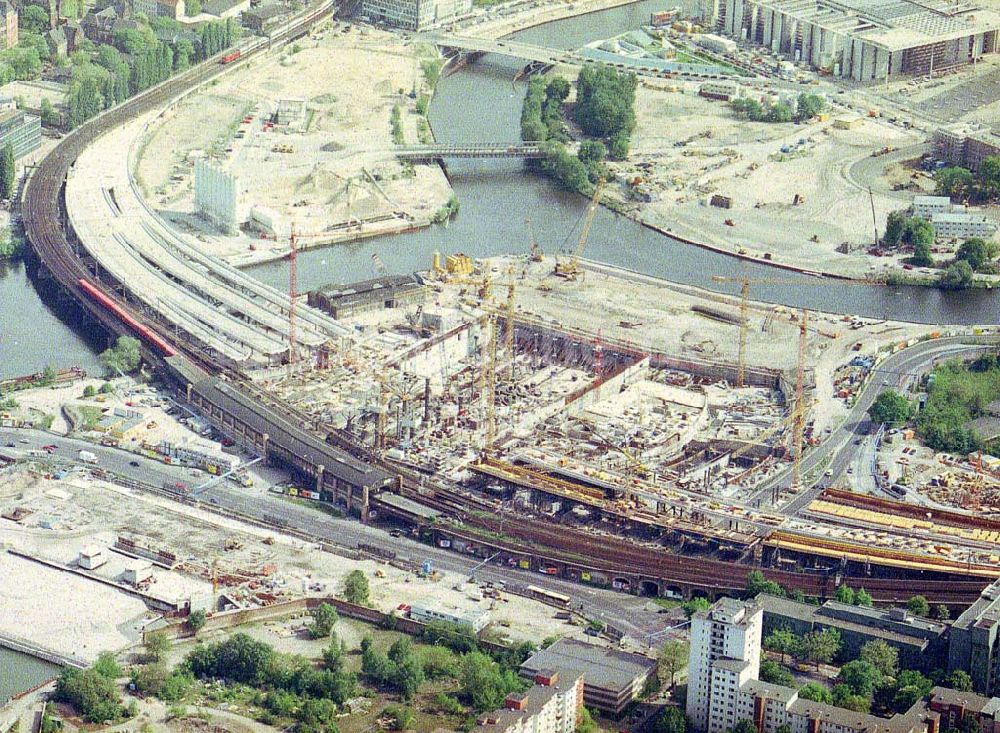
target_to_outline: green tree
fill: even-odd
[[[577,81],[577,96],[574,114],[576,120],[586,134],[595,137],[612,137],[620,132],[631,133],[635,125],[635,93],[637,86],[637,76],[631,72],[620,72],[607,64],[585,64],[580,70]]]
[[[96,394],[96,388],[92,385],[88,385],[84,388],[82,396],[86,398],[94,397]]]
[[[55,700],[72,705],[88,723],[102,723],[109,720],[115,721],[123,717],[125,712],[121,704],[121,696],[115,681],[99,673],[93,668],[82,670],[71,668],[64,668],[58,679],[55,695]]]
[[[889,426],[895,426],[905,423],[910,417],[912,413],[912,406],[904,396],[893,390],[885,390],[878,395],[868,411],[872,421],[876,423],[884,423]]]
[[[799,689],[799,697],[806,700],[830,704],[833,700],[832,695],[829,689],[817,682],[809,682]]]
[[[914,253],[911,259],[912,264],[919,267],[930,267],[934,265],[934,261],[931,251],[931,244],[922,240],[914,244]]]
[[[765,649],[781,653],[781,661],[783,665],[786,660],[786,656],[792,654],[796,648],[799,642],[798,638],[788,627],[783,627],[774,630],[763,639],[763,645]]]
[[[978,237],[974,237],[967,240],[961,244],[956,254],[956,261],[967,261],[974,271],[982,271],[997,255],[997,247],[995,243],[986,241]]]
[[[482,652],[474,651],[463,656],[461,677],[463,696],[471,707],[479,713],[499,708],[508,694],[521,689],[523,683],[511,669],[502,670],[496,662]]]
[[[21,9],[18,15],[18,23],[21,30],[29,33],[40,34],[45,32],[49,25],[49,19],[48,14],[45,9],[37,5],[25,5]]]
[[[906,604],[907,610],[911,613],[918,616],[925,617],[929,616],[930,610],[929,604],[925,596],[919,595],[914,595]]]
[[[12,144],[6,143],[0,152],[0,199],[11,200],[16,192],[16,168]]]
[[[935,609],[935,618],[941,621],[945,621],[949,620],[951,615],[948,607],[943,604],[939,604]]]
[[[890,212],[888,215],[885,232],[882,238],[882,245],[888,247],[895,247],[899,245],[906,230],[909,217],[908,212],[904,210]]]
[[[746,593],[748,597],[753,597],[761,593],[764,593],[781,597],[785,597],[785,591],[778,583],[766,579],[762,572],[758,570],[752,570],[747,574],[746,589]]]
[[[658,671],[661,677],[665,677],[669,682],[671,691],[675,688],[676,674],[684,669],[688,661],[688,645],[680,640],[671,639],[665,642],[658,653]]]
[[[411,701],[416,695],[425,678],[421,661],[416,656],[411,649],[397,662],[392,680],[392,686],[405,701]]]
[[[607,150],[602,142],[594,140],[584,140],[580,145],[578,153],[578,157],[583,163],[594,162],[600,162],[604,161],[607,155]]]
[[[826,105],[822,97],[818,95],[805,93],[801,93],[798,97],[796,115],[796,119],[801,120],[807,120],[817,116],[825,109]]]
[[[840,584],[836,589],[834,598],[838,601],[845,604],[854,605],[856,601],[856,595],[854,590],[845,584]]]
[[[367,576],[360,569],[355,569],[348,574],[343,582],[342,591],[344,598],[349,602],[358,605],[368,605],[370,597],[370,588]]]
[[[623,131],[611,136],[608,147],[608,158],[615,161],[622,161],[627,159],[630,147],[630,135]]]
[[[110,651],[102,651],[98,656],[92,667],[95,672],[108,679],[115,680],[122,676],[122,670],[120,666],[116,661],[114,653]]]
[[[760,661],[759,677],[762,681],[783,686],[791,686],[795,683],[791,672],[788,668],[769,659],[765,659]]]
[[[934,175],[937,194],[962,199],[968,199],[974,191],[975,184],[973,175],[968,169],[957,167],[947,167],[937,171]]]
[[[758,733],[756,725],[749,719],[744,718],[739,720],[732,730],[732,733]]]
[[[391,705],[386,707],[382,714],[390,720],[390,729],[396,731],[403,731],[409,729],[415,721],[415,715],[410,707],[399,705]]]
[[[336,609],[328,603],[323,602],[311,612],[314,622],[309,632],[311,637],[315,639],[329,637],[332,630],[338,619],[338,615]]]
[[[858,606],[865,607],[872,607],[873,603],[872,597],[862,586],[855,595],[855,602]]]
[[[988,156],[982,160],[978,170],[978,183],[979,195],[987,201],[991,201],[1000,196],[1000,156]]]
[[[968,692],[972,691],[972,681],[969,673],[963,670],[954,670],[948,677],[946,682],[947,686],[958,691],[964,692]]]
[[[830,628],[822,631],[812,631],[802,637],[801,652],[805,659],[814,663],[818,669],[821,664],[829,663],[839,651],[841,644],[840,633],[835,629]]]
[[[690,618],[698,612],[706,610],[712,606],[707,599],[701,596],[695,596],[683,603],[682,607],[687,617]]]
[[[338,674],[343,671],[345,649],[344,644],[338,637],[336,632],[330,631],[330,643],[324,650],[322,655],[324,668]]]
[[[195,635],[205,625],[207,618],[205,610],[201,609],[198,609],[190,612],[187,621],[187,625]]]
[[[650,733],[687,733],[689,725],[688,721],[683,711],[679,708],[671,706],[665,706],[653,721],[650,727]]]
[[[898,649],[879,639],[865,643],[860,649],[859,660],[869,663],[884,677],[895,677],[898,670]]]
[[[836,679],[840,683],[847,685],[853,694],[871,697],[874,693],[875,689],[883,683],[883,676],[875,665],[865,659],[856,659],[842,666]]]
[[[170,639],[163,630],[152,632],[145,637],[144,643],[148,657],[155,661],[160,661],[165,656],[171,645]]]
[[[832,704],[857,712],[866,713],[870,712],[872,700],[871,697],[854,693],[849,685],[841,683],[834,686],[832,693]]]
[[[138,693],[145,695],[159,696],[162,692],[164,685],[169,673],[163,664],[157,663],[133,667],[130,677],[130,681]]]
[[[767,122],[778,123],[786,123],[792,121],[793,117],[791,108],[788,104],[779,102],[769,106],[765,114],[765,118]]]
[[[100,358],[110,375],[127,374],[134,371],[138,366],[141,358],[140,351],[141,343],[135,338],[121,335],[116,341],[116,345],[102,352]]]
[[[246,634],[241,632],[233,635],[224,641],[207,645],[199,645],[186,656],[186,665],[196,677],[214,677],[251,685],[261,685],[266,678],[275,660],[274,649],[265,643],[254,640]]]

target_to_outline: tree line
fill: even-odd
[[[776,123],[785,123],[793,121],[806,121],[821,113],[825,108],[826,104],[822,97],[814,94],[802,93],[797,97],[794,113],[791,105],[785,102],[776,102],[763,104],[758,100],[744,97],[736,98],[730,101],[730,106],[738,118],[752,121]]]
[[[974,172],[964,167],[952,166],[940,169],[934,175],[937,194],[943,195],[974,203],[987,203],[1000,199],[1000,156],[988,156],[981,162],[978,171]]]

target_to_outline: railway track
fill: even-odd
[[[130,333],[129,326],[114,312],[102,307],[85,292],[82,282],[91,281],[116,307],[172,346],[206,374],[226,372],[225,368],[187,343],[175,342],[167,329],[101,283],[75,251],[68,232],[62,192],[67,175],[82,152],[105,131],[166,103],[220,74],[235,64],[224,66],[211,59],[107,111],[71,132],[37,165],[26,186],[22,210],[27,235],[39,259],[63,288],[111,333]],[[510,549],[525,554],[539,554],[571,564],[606,571],[639,574],[668,583],[673,582],[722,592],[742,589],[748,567],[715,560],[674,555],[609,536],[599,536],[545,522],[504,517],[502,533],[522,543]],[[492,505],[459,492],[440,489],[430,496],[417,491],[414,477],[396,467],[391,468],[404,478],[404,493],[451,516],[459,516],[471,526],[499,533],[501,523]],[[973,602],[984,584],[979,580],[925,581],[918,584],[933,602],[960,605]],[[289,23],[269,41],[243,51],[240,63],[252,59],[275,43],[299,37],[335,6],[330,0]],[[832,592],[830,574],[765,570],[765,575],[789,588],[801,590],[808,595],[824,596]],[[916,590],[913,579],[847,578],[854,585],[862,585],[880,602],[905,600]],[[296,410],[250,391],[250,398],[259,402],[259,407],[300,425],[308,421]],[[143,343],[150,356],[157,359],[165,355]]]

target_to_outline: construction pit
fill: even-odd
[[[425,274],[323,288],[310,294],[353,330],[353,336],[288,366],[249,374],[264,389],[291,403],[316,424],[336,429],[343,440],[400,468],[413,486],[429,476],[449,492],[438,510],[495,517],[543,517],[599,534],[611,530],[670,551],[742,553],[778,529],[789,552],[820,537],[839,558],[841,540],[941,557],[939,548],[953,542],[957,556],[962,538],[922,540],[835,522],[821,524],[785,509],[802,490],[786,488],[796,452],[796,426],[801,424],[803,452],[839,427],[879,356],[927,335],[926,327],[811,313],[802,331],[802,313],[748,302],[743,387],[736,387],[741,300],[712,295],[581,260],[575,278],[554,277],[552,258],[509,257],[478,261],[454,254]],[[289,490],[311,498],[312,487],[305,483]],[[989,563],[989,553],[973,552],[973,562]],[[450,526],[453,520],[440,515],[434,527]],[[462,496],[469,506],[448,505]],[[395,500],[375,498],[386,508]]]
[[[296,228],[301,248],[397,232],[428,225],[449,200],[452,192],[441,167],[400,163],[392,152],[395,143],[432,142],[426,117],[417,111],[417,102],[432,92],[425,66],[440,68],[434,46],[415,46],[390,33],[330,21],[291,46],[243,66],[171,107],[150,123],[135,147],[131,164],[145,200],[172,224],[203,242],[207,251],[240,266],[287,256],[292,225]],[[200,213],[195,201],[195,163],[203,159],[235,178],[238,218],[245,222],[239,235],[227,235]],[[392,116],[399,109],[399,134],[394,141]],[[310,69],[337,68],[336,74],[313,74]]]

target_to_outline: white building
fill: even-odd
[[[938,730],[938,714],[929,710],[921,699],[906,712],[887,719],[799,698],[797,689],[763,682],[758,679],[763,609],[754,603],[723,598],[706,611],[695,614],[692,621],[687,700],[687,714],[693,730],[699,733],[719,733],[734,728],[740,720],[750,720],[760,733],[776,733],[779,727],[787,725],[793,733],[931,733]]]
[[[735,53],[738,48],[738,44],[733,40],[711,33],[693,35],[692,40],[698,45],[712,52],[720,54],[730,54]]]
[[[535,676],[533,686],[524,692],[511,694],[505,699],[504,708],[486,714],[479,718],[477,727],[472,729],[477,733],[575,733],[580,709],[583,705],[583,675],[561,679],[556,672],[543,672]]]
[[[934,214],[943,213],[951,213],[953,209],[953,205],[950,198],[946,196],[929,196],[922,195],[914,197],[913,204],[913,215],[919,217],[929,220]]]
[[[420,31],[430,27],[450,22],[472,11],[472,0],[362,0],[362,16],[376,22],[382,22],[402,29]]]
[[[107,557],[104,552],[104,548],[94,545],[83,548],[80,552],[78,560],[78,564],[80,568],[91,570],[95,569],[103,565],[107,562]]]
[[[476,634],[483,629],[490,622],[490,615],[488,610],[477,609],[465,612],[445,610],[440,607],[428,607],[413,605],[410,611],[410,618],[423,623],[444,622],[452,624],[470,626]]]
[[[200,213],[226,234],[237,234],[240,219],[237,182],[234,175],[211,163],[204,159],[198,159],[195,164],[195,179],[194,183],[195,203]]]
[[[945,238],[966,239],[974,237],[989,238],[996,232],[997,228],[996,224],[983,215],[965,211],[947,213],[938,213],[933,215],[930,220],[935,232],[935,236],[939,238]]]
[[[123,576],[124,581],[134,586],[136,586],[152,577],[152,566],[150,562],[146,560],[135,558],[128,561],[125,566]]]

